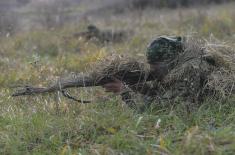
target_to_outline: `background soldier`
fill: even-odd
[[[101,43],[116,42],[121,42],[127,39],[127,34],[131,32],[123,31],[121,31],[101,30],[97,27],[94,25],[88,25],[87,30],[88,31],[77,33],[76,32],[73,36],[76,38],[83,37],[88,41],[92,40],[97,41]]]

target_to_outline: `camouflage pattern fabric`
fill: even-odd
[[[156,39],[150,43],[147,49],[146,55],[147,55],[148,62],[150,63],[166,61],[168,62],[175,58],[176,55],[179,55],[177,54],[183,51],[182,37],[167,37],[163,36]]]

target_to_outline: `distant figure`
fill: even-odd
[[[114,32],[108,30],[104,31],[99,30],[96,26],[92,25],[88,25],[87,27],[87,31],[78,33],[75,33],[73,36],[77,38],[81,37],[86,39],[87,41],[94,40],[102,43],[113,42],[120,42],[124,41],[127,37],[128,32],[127,32],[122,31]]]

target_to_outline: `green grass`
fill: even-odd
[[[142,113],[135,112],[120,104],[120,100],[116,99],[112,99],[106,103],[100,102],[90,105],[83,105],[71,104],[66,112],[63,108],[59,110],[44,104],[40,99],[37,104],[35,99],[32,103],[25,104],[24,102],[16,103],[21,105],[9,105],[8,109],[1,110],[0,124],[1,132],[0,139],[1,153],[8,154],[94,154],[98,152],[102,154],[116,154],[120,153],[129,154],[156,154],[156,152],[162,153],[173,154],[233,154],[235,150],[235,135],[234,131],[235,111],[234,99],[223,104],[219,103],[205,103],[195,110],[190,113],[188,113],[184,104],[171,105],[165,106],[156,105]],[[162,120],[157,128],[156,126],[157,120]]]
[[[0,154],[39,154],[79,155],[94,154],[145,154],[149,155],[156,154],[235,154],[235,98],[232,97],[226,101],[221,102],[209,100],[189,112],[187,107],[184,103],[170,104],[154,104],[142,112],[133,111],[123,104],[120,97],[110,94],[106,94],[102,88],[75,89],[71,91],[79,97],[93,100],[92,104],[83,105],[64,98],[60,95],[49,95],[14,98],[10,97],[12,90],[11,86],[18,84],[26,84],[45,85],[54,81],[57,77],[72,72],[86,71],[97,61],[112,53],[128,54],[145,60],[144,53],[147,45],[155,36],[163,34],[196,35],[211,41],[218,39],[227,42],[229,46],[234,47],[235,21],[235,12],[231,8],[231,4],[200,9],[186,9],[181,12],[177,10],[162,10],[158,11],[146,10],[139,15],[138,12],[130,12],[124,15],[118,15],[107,19],[111,26],[119,28],[130,29],[134,31],[134,35],[124,43],[106,45],[89,43],[70,37],[74,33],[82,30],[82,26],[78,28],[70,25],[50,31],[44,30],[21,33],[9,38],[1,38],[0,43],[0,117]],[[95,17],[93,21],[105,30],[103,17]]]

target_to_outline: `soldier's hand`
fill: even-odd
[[[119,93],[124,89],[124,85],[123,82],[117,79],[114,79],[114,81],[103,85],[102,87],[104,88],[106,92]]]

